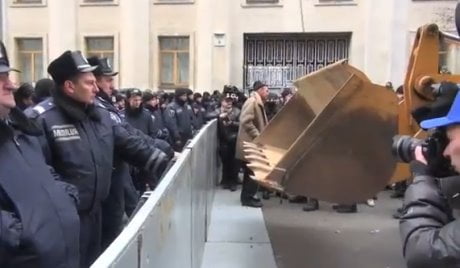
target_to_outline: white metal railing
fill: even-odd
[[[138,267],[199,268],[201,264],[212,202],[214,197],[214,191],[219,175],[220,164],[217,152],[217,125],[215,120],[203,127],[181,154],[177,160],[159,184],[123,231],[91,267]]]

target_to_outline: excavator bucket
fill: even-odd
[[[351,66],[345,61],[340,61],[295,81],[298,91],[253,142],[244,144],[245,155],[249,162],[248,166],[254,171],[253,179],[265,187],[298,195],[302,195],[336,203],[349,204],[365,200],[372,197],[385,187],[394,171],[397,162],[391,153],[392,137],[397,134],[397,98],[393,91],[381,86],[373,84],[363,73]]]

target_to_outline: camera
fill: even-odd
[[[456,174],[450,163],[449,159],[443,156],[443,153],[448,144],[448,139],[446,135],[446,131],[443,129],[436,129],[429,137],[423,140],[404,135],[397,135],[393,137],[392,152],[399,162],[408,163],[415,160],[415,148],[420,145],[424,156],[427,161],[428,167],[432,174],[437,177],[447,177]]]

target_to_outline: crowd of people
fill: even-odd
[[[0,159],[2,166],[0,173],[0,267],[89,267],[120,233],[129,217],[138,209],[140,196],[146,191],[154,190],[176,157],[199,130],[210,120],[217,120],[218,152],[222,161],[222,187],[233,192],[242,184],[240,197],[241,205],[258,208],[263,206],[258,191],[265,200],[274,194],[260,186],[250,177],[254,175],[243,152],[243,143],[256,139],[280,110],[296,93],[287,87],[279,95],[270,91],[267,85],[257,80],[247,96],[235,86],[226,86],[220,91],[198,93],[186,88],[180,88],[170,91],[133,88],[116,90],[113,78],[119,74],[112,69],[107,58],[85,58],[80,51],[67,51],[51,62],[47,69],[52,79],[44,78],[33,84],[25,83],[16,88],[9,77],[9,73],[16,70],[11,68],[4,45],[0,42]],[[429,197],[441,205],[421,204],[415,189],[420,192],[433,188],[431,175],[423,165],[425,159],[419,154],[416,163],[412,165],[416,176],[423,177],[423,183],[416,180],[409,187],[405,206],[397,210],[394,217],[402,219],[401,224],[405,254],[418,265],[421,252],[451,254],[442,248],[436,249],[443,242],[430,236],[442,236],[437,230],[455,231],[455,222],[438,192]],[[313,198],[284,194],[293,203],[304,203],[304,211],[319,210],[319,201]],[[357,213],[357,204],[338,204],[333,207],[338,213]],[[432,213],[439,205],[447,210],[437,214],[437,225],[425,221],[424,213]],[[405,182],[396,185],[393,197],[402,198],[407,187]],[[412,231],[427,244],[420,251]],[[446,232],[445,240],[452,244],[457,242]],[[446,151],[446,155],[456,160],[456,151]],[[417,209],[422,205],[427,209],[419,212],[407,208],[411,206]],[[399,98],[403,100],[402,87],[395,90]],[[457,127],[449,132],[453,141],[456,136]],[[420,226],[428,228],[428,233],[419,232]],[[453,109],[460,109],[460,98]],[[443,263],[443,258],[430,258]],[[373,199],[366,202],[374,206]]]
[[[257,186],[249,179],[247,167],[237,159],[237,139],[239,135],[241,113],[247,113],[245,94],[234,86],[225,86],[222,92],[218,91],[198,93],[186,88],[179,88],[169,92],[134,88],[115,90],[114,79],[119,73],[113,70],[107,58],[92,57],[86,59],[80,51],[67,51],[51,62],[47,70],[52,79],[44,78],[33,84],[25,83],[16,88],[9,77],[9,73],[16,70],[11,68],[4,45],[0,42],[0,156],[2,163],[0,174],[0,221],[1,225],[0,267],[89,267],[120,233],[127,219],[135,213],[142,193],[155,188],[168,168],[194,135],[210,120],[218,119],[219,153],[223,161],[223,187],[235,192],[239,181],[239,172],[242,166],[246,174],[241,199],[243,205],[258,206],[255,193]],[[282,98],[268,97],[268,87],[259,82],[254,92],[266,89],[267,95],[257,103],[265,106],[271,117],[293,93],[285,89]]]

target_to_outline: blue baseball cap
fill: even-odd
[[[460,124],[460,94],[458,93],[457,93],[453,103],[449,111],[446,116],[436,118],[422,121],[419,125],[424,129],[429,129],[448,126],[454,124]]]

